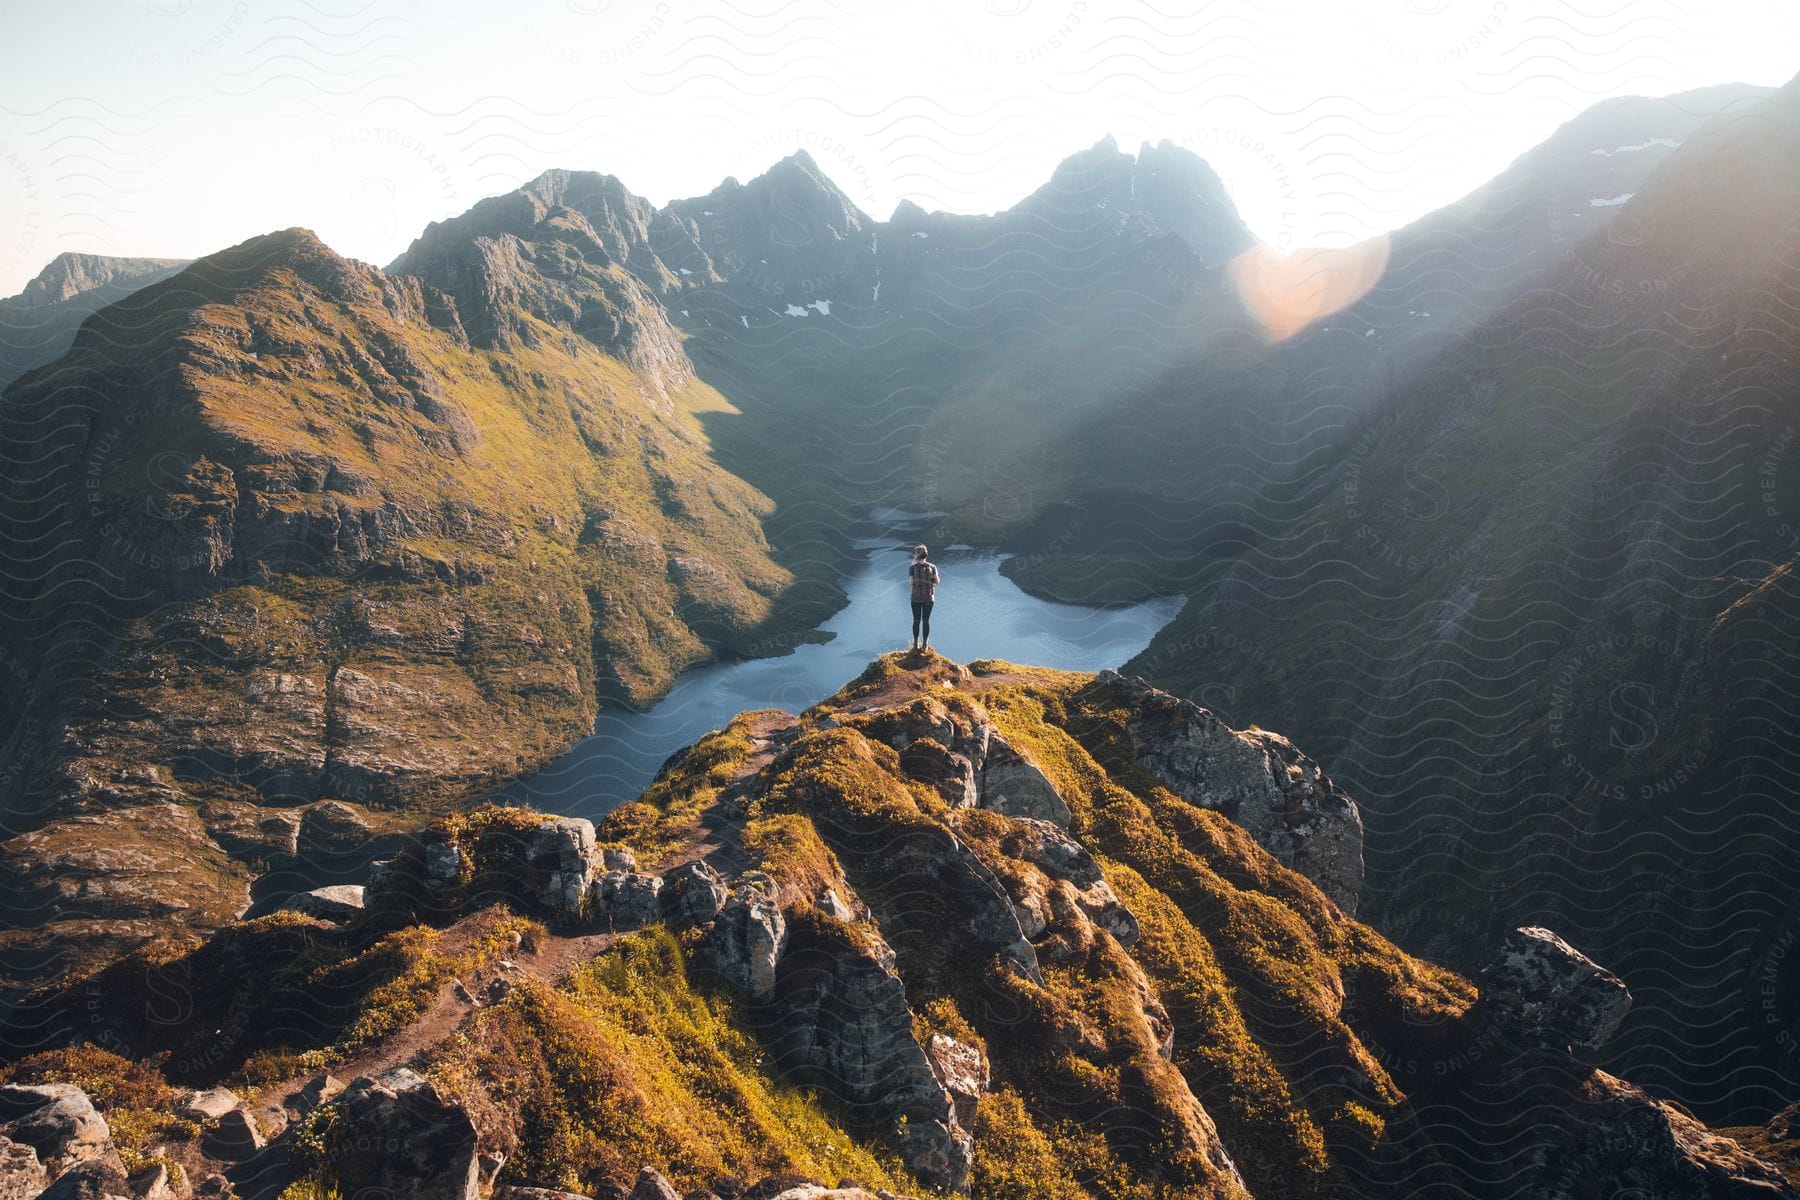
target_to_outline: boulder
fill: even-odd
[[[560,817],[548,820],[531,831],[527,839],[525,854],[527,867],[543,874],[535,889],[536,899],[554,912],[569,915],[579,912],[585,894],[593,878],[595,839],[593,823],[585,819]]]
[[[202,1123],[219,1119],[227,1113],[241,1106],[242,1100],[228,1088],[215,1088],[189,1092],[176,1103],[177,1114],[190,1120]]]
[[[786,921],[777,903],[778,888],[773,879],[760,872],[746,872],[695,949],[698,962],[737,989],[754,997],[766,996],[775,985],[776,969],[787,939]]]
[[[0,1134],[0,1200],[31,1200],[41,1192],[50,1180],[35,1149],[29,1145],[15,1141]]]
[[[763,1179],[749,1186],[738,1188],[730,1200],[773,1200],[780,1196],[816,1197],[825,1195],[831,1190],[823,1183],[789,1172],[783,1172]],[[721,1194],[726,1193],[726,1188],[720,1187]]]
[[[907,776],[932,788],[953,808],[966,808],[975,806],[978,800],[975,769],[968,757],[950,750],[934,739],[924,738],[909,743],[899,753],[901,769]]]
[[[280,908],[340,924],[349,921],[365,909],[365,887],[361,885],[332,885],[293,895],[281,904]]]
[[[375,1077],[359,1076],[346,1088],[339,1101],[349,1135],[331,1157],[330,1167],[340,1180],[346,1196],[372,1189],[387,1200],[478,1200],[477,1132],[467,1112],[444,1098],[433,1084],[407,1068],[395,1068]]]
[[[241,1161],[250,1157],[263,1148],[265,1141],[261,1130],[248,1110],[239,1106],[221,1115],[207,1132],[201,1146],[210,1157],[229,1162]]]
[[[1025,754],[1014,747],[996,731],[990,734],[984,765],[979,778],[979,800],[981,807],[1011,816],[1040,819],[1066,829],[1071,819],[1070,810],[1058,791],[1039,767]]]
[[[1570,946],[1552,931],[1539,927],[1521,927],[1507,934],[1495,959],[1478,976],[1482,1004],[1487,1013],[1512,1033],[1529,1041],[1551,1046],[1596,1048],[1608,1041],[1632,1005],[1632,997],[1623,981]]]
[[[39,1194],[38,1200],[105,1200],[130,1196],[129,1182],[115,1155],[79,1163],[61,1174]]]
[[[659,898],[665,920],[676,926],[699,925],[712,920],[718,915],[728,896],[728,888],[718,872],[704,862],[694,861],[673,869],[665,874]]]
[[[176,1200],[176,1195],[168,1169],[161,1162],[153,1164],[131,1175],[127,1181],[129,1190],[128,1195],[136,1200]]]
[[[1205,708],[1152,687],[1142,679],[1101,671],[1091,687],[1117,690],[1131,714],[1125,726],[1137,765],[1185,801],[1223,813],[1245,829],[1275,860],[1307,877],[1346,912],[1355,915],[1363,879],[1363,825],[1356,804],[1330,781],[1317,764],[1279,735],[1260,730],[1234,731]]]
[[[1713,1132],[1678,1107],[1655,1098],[1634,1085],[1598,1070],[1589,1073],[1576,1095],[1534,1149],[1535,1175],[1518,1180],[1518,1195],[1640,1197],[1658,1200],[1794,1200],[1800,1195],[1782,1173],[1730,1138]]]
[[[950,1097],[957,1122],[964,1130],[973,1130],[979,1096],[988,1089],[990,1082],[989,1064],[980,1048],[940,1033],[933,1033],[924,1046],[929,1066],[934,1076]]]
[[[646,1165],[641,1170],[635,1185],[629,1195],[628,1200],[681,1200],[681,1196],[661,1173]]]
[[[344,1089],[344,1083],[328,1073],[323,1073],[306,1082],[290,1099],[290,1104],[297,1112],[304,1114],[339,1095]]]
[[[659,897],[664,882],[658,876],[622,870],[608,870],[593,880],[589,892],[590,897],[589,910],[593,921],[602,928],[621,932],[640,928],[657,920],[661,912]]]
[[[602,869],[609,871],[621,871],[632,872],[638,869],[635,853],[631,849],[624,847],[605,847],[600,852]]]
[[[34,1150],[44,1168],[53,1174],[75,1164],[113,1158],[110,1128],[81,1089],[61,1082],[35,1085],[9,1084],[0,1088],[0,1135]]]

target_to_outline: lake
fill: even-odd
[[[776,708],[796,713],[837,692],[880,654],[910,646],[908,554],[924,521],[918,515],[889,512],[871,517],[871,534],[853,543],[864,556],[861,566],[841,582],[850,602],[820,628],[831,640],[801,646],[786,656],[713,663],[682,674],[666,697],[649,711],[609,710],[599,715],[594,732],[535,774],[506,787],[502,798],[552,812],[595,819],[642,793],[666,758],[746,710]],[[959,663],[987,657],[1083,672],[1115,667],[1141,650],[1181,607],[1181,596],[1098,610],[1031,597],[999,573],[1005,554],[959,546],[932,551],[941,576],[933,619],[932,648]]]

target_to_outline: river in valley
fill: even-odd
[[[708,664],[683,674],[666,697],[646,712],[615,708],[602,713],[593,732],[539,772],[508,787],[501,798],[552,812],[595,819],[642,792],[667,757],[745,710],[771,708],[798,712],[837,692],[880,654],[910,645],[907,555],[926,519],[902,512],[872,513],[867,535],[854,542],[864,561],[841,583],[850,601],[821,627],[830,640],[801,646],[789,655]],[[932,550],[941,574],[931,640],[933,648],[959,663],[987,657],[1083,672],[1116,666],[1138,652],[1180,609],[1180,596],[1102,609],[1052,602],[1028,595],[998,571],[1004,556],[989,550],[952,547]]]

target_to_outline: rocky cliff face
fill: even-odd
[[[1176,700],[1135,680],[894,655],[807,714],[748,713],[674,759],[642,800],[591,824],[492,807],[449,818],[407,842],[369,878],[366,907],[325,918],[289,912],[230,927],[199,947],[161,946],[29,1000],[8,1035],[44,1043],[106,1035],[108,1047],[46,1050],[7,1070],[23,1084],[116,1079],[98,1099],[133,1157],[260,1192],[287,1188],[534,1200],[561,1190],[596,1197],[828,1197],[961,1192],[977,1197],[1605,1196],[1625,1189],[1666,1197],[1795,1196],[1778,1170],[1678,1110],[1572,1058],[1570,1047],[1603,1044],[1630,1000],[1625,984],[1546,929],[1515,930],[1475,984],[1399,951],[1226,815],[1254,776],[1228,735],[1198,746]],[[1055,821],[1014,813],[1023,763],[1060,805]],[[140,997],[180,982],[185,1008],[147,1015]],[[156,1103],[194,1115],[186,1128],[141,1116]],[[1155,764],[1187,763],[1178,792]],[[1296,752],[1284,764],[1309,779],[1317,768]]]
[[[464,242],[472,259],[512,262],[459,297],[342,259],[304,231],[287,231],[219,253],[96,314],[59,365],[18,382],[6,395],[0,529],[10,561],[43,566],[11,577],[0,647],[15,685],[5,697],[7,839],[0,847],[14,969],[36,970],[33,946],[103,953],[167,923],[214,928],[250,904],[249,883],[271,864],[293,863],[305,806],[328,800],[387,807],[449,802],[541,763],[591,726],[599,698],[641,702],[667,686],[675,672],[757,627],[789,576],[771,561],[759,524],[768,500],[714,465],[690,412],[720,400],[692,376],[661,313],[629,274],[558,275],[556,238]]]
[[[1777,849],[1797,837],[1791,794],[1797,764],[1789,740],[1771,733],[1792,711],[1796,465],[1799,250],[1792,200],[1800,181],[1800,91],[1791,85],[1753,109],[1726,114],[1673,149],[1605,232],[1577,243],[1548,283],[1440,358],[1346,439],[1340,462],[1320,475],[1313,503],[1278,537],[1208,574],[1188,609],[1133,666],[1175,690],[1206,697],[1234,720],[1259,720],[1295,733],[1362,800],[1369,833],[1365,915],[1394,936],[1472,967],[1504,926],[1542,921],[1629,977],[1649,980],[1611,1053],[1622,1068],[1728,1120],[1771,1111],[1791,1094],[1800,1071],[1788,1041],[1800,993],[1792,966],[1795,884]],[[1684,1030],[1709,1029],[1709,1053],[1696,1056]]]

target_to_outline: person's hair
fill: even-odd
[[[915,546],[913,553],[914,559],[922,559],[928,557],[928,548],[923,543]]]

